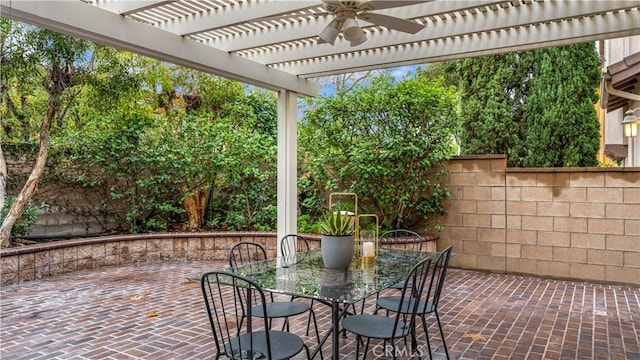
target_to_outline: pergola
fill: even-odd
[[[312,79],[321,76],[434,62],[507,52],[640,35],[640,2],[636,0],[625,1],[607,0],[593,1],[561,0],[499,0],[371,1],[378,4],[393,2],[399,6],[371,12],[412,20],[425,28],[414,34],[400,32],[359,20],[367,38],[366,42],[353,47],[339,36],[334,45],[319,41],[319,35],[333,18],[326,13],[322,0],[90,0],[40,1],[0,0],[0,11],[3,16],[49,29],[253,85],[277,91],[279,95],[278,124],[278,238],[296,231],[296,158],[297,96],[317,96],[321,87]]]

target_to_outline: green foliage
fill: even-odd
[[[109,200],[108,206],[113,210],[111,214],[116,217],[116,223],[129,223],[129,231],[134,233],[154,229],[165,229],[168,223],[161,218],[166,214],[179,213],[180,209],[173,199],[163,196],[168,192],[170,175],[157,170],[167,162],[161,149],[155,148],[152,134],[146,130],[159,125],[152,115],[142,112],[122,114],[113,114],[95,119],[92,125],[95,131],[70,133],[58,146],[67,148],[61,153],[68,154],[67,172],[83,186],[88,187],[103,188],[108,191],[102,196]],[[116,207],[122,210],[115,211]]]
[[[298,200],[300,211],[303,215],[320,214],[324,212],[325,206],[325,200],[319,188],[314,180],[310,178],[310,174],[305,171],[302,175],[298,176],[297,182],[298,192]]]
[[[308,203],[314,204],[327,197],[322,194],[340,189],[359,194],[359,198],[368,200],[360,205],[369,213],[376,213],[380,216],[383,226],[389,228],[408,227],[432,215],[445,213],[440,201],[449,194],[447,189],[440,189],[436,180],[446,172],[440,166],[442,161],[455,154],[456,148],[453,136],[457,131],[455,122],[450,121],[454,102],[454,95],[451,89],[444,86],[442,79],[407,79],[397,83],[389,76],[384,74],[372,79],[367,87],[355,87],[351,92],[339,93],[334,97],[318,99],[314,107],[306,112],[300,128],[300,152],[303,159],[301,169],[306,178],[318,186],[317,192],[313,193],[305,186],[304,208],[314,208]]]
[[[320,232],[320,227],[319,222],[316,221],[311,215],[307,214],[302,214],[297,217],[297,221],[298,231],[300,233],[312,234],[316,234]]]
[[[11,232],[13,237],[14,236],[28,235],[31,227],[35,222],[37,218],[39,212],[45,205],[44,201],[40,204],[33,204],[29,203],[23,210],[21,217],[17,220],[13,227]],[[4,219],[8,213],[11,207],[15,200],[15,197],[9,196],[4,204],[4,208],[0,209],[0,219]]]
[[[599,123],[594,105],[598,99],[597,90],[601,77],[598,57],[593,44],[576,45],[538,50],[532,53],[536,65],[534,75],[530,82],[530,93],[523,110],[528,125],[524,132],[527,155],[523,162],[524,167],[573,167],[596,166],[599,147]]]
[[[523,144],[521,131],[522,121],[522,100],[526,86],[529,63],[515,52],[506,54],[461,60],[455,63],[458,76],[460,106],[458,116],[462,128],[459,134],[461,148],[461,152],[465,154],[506,154],[511,164],[517,163],[521,156]]]
[[[589,43],[460,60],[445,65],[458,85],[460,106],[457,116],[463,127],[459,135],[462,154],[507,154],[508,166],[523,167],[595,166],[599,144],[599,130],[597,118],[593,104],[597,101],[596,89],[600,80],[600,70],[598,58],[593,44]]]
[[[354,226],[354,216],[346,211],[328,211],[319,222],[320,232],[321,235],[336,236],[346,236],[353,235],[355,227]]]
[[[10,143],[27,142],[37,142],[44,115],[49,105],[55,110],[53,114],[54,120],[52,132],[59,130],[73,113],[71,110],[82,90],[81,86],[90,70],[86,58],[91,49],[91,44],[86,41],[2,18],[0,20],[2,48],[2,64],[0,74],[0,118],[2,139]]]
[[[245,100],[251,108],[253,113],[255,114],[255,127],[258,132],[270,137],[276,138],[277,134],[277,113],[278,99],[273,92],[254,90],[247,93],[246,100]]]
[[[106,48],[97,47],[92,57],[96,72],[87,77],[69,113],[74,115],[75,121],[65,123],[52,139],[51,167],[47,175],[49,180],[76,183],[95,190],[103,198],[100,211],[114,222],[127,225],[127,231],[136,232],[170,229],[185,221],[184,198],[203,189],[210,195],[207,223],[219,229],[249,230],[254,229],[274,229],[276,220],[275,201],[275,139],[270,131],[260,132],[253,109],[261,109],[261,122],[276,125],[277,102],[273,93],[257,92],[249,103],[241,84]]]
[[[49,180],[78,184],[92,190],[101,201],[99,208],[112,221],[123,225],[131,232],[171,229],[186,221],[184,199],[195,194],[207,194],[206,225],[211,228],[225,230],[274,230],[276,221],[276,158],[277,98],[274,93],[247,88],[239,83],[22,25],[9,28],[7,20],[1,19],[3,45],[9,44],[7,34],[14,34],[13,39],[24,39],[24,44],[13,41],[3,49],[3,58],[12,62],[2,70],[2,139],[14,145],[34,141],[49,95],[55,94],[60,104],[52,137],[52,152],[46,175]],[[431,215],[445,212],[440,201],[449,194],[436,183],[444,173],[439,163],[455,153],[456,122],[451,122],[454,94],[439,78],[423,77],[396,82],[384,71],[380,76],[342,77],[337,83],[341,84],[336,97],[319,99],[300,124],[300,210],[310,217],[300,216],[300,228],[316,232],[319,224],[313,222],[325,208],[326,193],[336,189],[346,189],[369,201],[361,204],[367,211],[381,214],[388,228],[409,226]],[[69,87],[56,94],[56,83],[46,79],[48,65],[70,70],[65,74]]]
[[[273,204],[275,199],[275,141],[244,127],[239,127],[224,119],[212,122],[202,117],[184,116],[180,122],[168,121],[164,118],[142,113],[130,113],[95,119],[102,124],[97,131],[89,134],[79,133],[65,140],[65,144],[73,144],[71,164],[78,179],[84,186],[108,186],[112,213],[129,224],[129,231],[137,232],[170,228],[171,224],[184,221],[183,200],[197,189],[208,189],[213,198],[210,203],[212,207],[208,220],[209,225],[228,230],[269,229],[275,224],[276,210]],[[127,209],[125,215],[118,215],[117,206]]]

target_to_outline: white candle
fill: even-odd
[[[366,257],[374,257],[375,255],[374,245],[373,242],[364,242],[363,245],[363,256]]]

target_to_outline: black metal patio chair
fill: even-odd
[[[452,251],[452,247],[448,245],[439,255],[435,262],[431,272],[431,278],[426,296],[420,299],[416,314],[421,318],[423,329],[425,334],[430,357],[432,354],[428,331],[428,327],[426,317],[429,314],[434,313],[436,317],[446,356],[449,360],[449,355],[443,330],[438,312],[438,306],[444,283],[445,277]],[[380,309],[384,309],[388,311],[399,312],[403,314],[409,314],[414,311],[412,307],[403,305],[403,296],[387,296],[378,298],[376,312]]]
[[[387,231],[381,234],[378,240],[379,248],[386,249],[394,249],[410,251],[414,251],[418,254],[422,252],[423,237],[419,234],[413,231],[406,229],[396,229],[394,230]],[[400,281],[389,288],[392,289],[401,290],[404,286],[404,282]],[[361,309],[361,313],[364,311],[366,299],[363,299]],[[379,291],[376,295],[376,302],[380,295]],[[376,313],[379,308],[380,307],[376,307]]]
[[[379,238],[379,246],[382,248],[390,248],[420,252],[422,251],[423,237],[419,234],[413,231],[406,229],[396,229],[382,233]]]
[[[309,336],[309,324],[313,319],[318,344],[320,340],[315,313],[310,305],[306,303],[298,301],[274,301],[273,294],[269,293],[270,297],[270,301],[265,304],[257,304],[249,309],[252,316],[256,316],[261,317],[265,316],[270,319],[270,325],[273,319],[281,318],[284,319],[283,330],[290,331],[289,317],[303,314],[309,311],[309,319],[307,324],[306,335]],[[231,267],[235,267],[265,260],[267,259],[266,250],[262,245],[252,242],[240,242],[233,245],[229,252],[229,262]],[[243,321],[246,316],[246,310],[242,308],[243,313],[240,320]],[[264,312],[266,308],[266,315]]]
[[[281,253],[283,257],[290,257],[295,255],[297,257],[304,257],[310,251],[310,246],[308,240],[302,236],[295,234],[289,234],[284,236],[281,240]],[[309,313],[309,318],[307,322],[307,328],[306,333],[308,336],[311,320],[314,313],[312,309]],[[314,299],[311,299],[310,306],[313,310]],[[292,301],[298,297],[292,296],[291,299]],[[317,324],[316,326],[316,334],[317,332]],[[295,252],[293,251],[295,248]],[[297,259],[298,261],[301,259]]]
[[[412,268],[407,277],[408,281],[404,282],[403,287],[396,310],[395,315],[391,316],[387,316],[372,314],[362,314],[347,316],[342,322],[343,330],[353,333],[357,336],[356,343],[356,360],[358,359],[362,338],[366,338],[366,344],[363,359],[366,359],[366,355],[372,338],[384,340],[384,348],[386,353],[387,345],[388,341],[391,345],[393,350],[391,356],[395,359],[399,353],[406,356],[404,352],[396,351],[396,339],[404,339],[405,347],[407,343],[406,337],[411,336],[412,349],[417,349],[417,342],[414,329],[416,314],[418,307],[418,302],[412,299],[419,299],[424,291],[426,282],[428,276],[431,259],[427,258],[422,260]],[[407,309],[407,312],[397,311],[401,309]],[[385,353],[385,357],[389,354]]]
[[[310,251],[310,246],[308,240],[302,236],[295,234],[289,234],[284,236],[281,240],[281,250],[282,256],[290,256],[294,255],[294,248],[296,254],[299,253],[304,254]]]
[[[419,234],[413,231],[405,229],[396,229],[382,233],[379,238],[379,248],[386,248],[413,251],[420,253],[422,252],[423,237]],[[403,287],[403,282],[398,282],[389,288],[401,290]]]
[[[204,273],[201,279],[201,287],[217,351],[216,359],[225,356],[233,360],[276,359],[288,359],[298,354],[305,348],[307,359],[310,359],[309,349],[301,337],[288,332],[271,330],[269,326],[270,319],[266,316],[268,304],[263,290],[256,283],[249,279],[239,275],[220,270]],[[246,319],[246,326],[243,327],[243,313],[246,308],[261,308]],[[258,317],[257,313],[263,314]]]

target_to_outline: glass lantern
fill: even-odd
[[[369,217],[375,219],[375,227],[371,228],[359,229],[357,242],[358,246],[358,255],[362,264],[367,265],[373,265],[378,255],[379,246],[378,237],[378,215],[370,214],[359,215],[360,218]],[[357,222],[361,225],[361,220]]]

